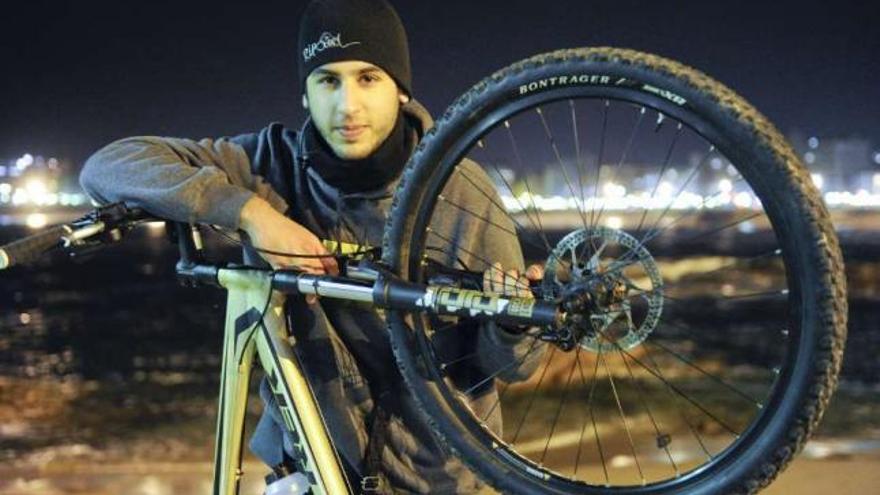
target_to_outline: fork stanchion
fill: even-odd
[[[485,320],[491,319],[502,324],[530,326],[558,326],[563,317],[555,303],[532,298],[512,297],[449,286],[425,286],[392,279],[380,278],[375,285],[373,291],[373,302],[378,306],[388,309],[419,311],[426,311],[436,314],[462,316]]]

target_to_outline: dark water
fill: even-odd
[[[74,461],[151,462],[161,461],[200,462],[211,459],[225,293],[210,289],[194,290],[178,286],[174,277],[175,252],[161,230],[142,228],[132,233],[126,241],[84,260],[72,261],[55,255],[29,268],[16,268],[0,274],[0,464],[26,468],[58,458]],[[827,415],[822,432],[830,436],[876,436],[880,422],[874,418],[880,402],[880,303],[880,248],[868,249],[875,237],[858,234],[858,242],[843,246],[853,255],[847,266],[850,289],[850,333],[842,377],[844,384]],[[772,326],[772,306],[744,303],[739,313],[756,334]],[[740,343],[729,342],[751,360],[760,360],[765,349],[752,345],[747,332]],[[210,244],[225,259],[237,256],[237,249],[216,240]],[[0,244],[23,234],[23,228],[0,228]],[[249,410],[252,419],[259,413],[259,405],[253,401]]]
[[[0,296],[2,339],[0,350],[0,374],[30,377],[76,375],[86,379],[112,380],[119,377],[131,377],[139,371],[161,370],[185,373],[198,373],[217,366],[220,325],[223,317],[223,293],[212,289],[195,290],[179,287],[174,276],[175,254],[161,230],[139,229],[122,243],[108,248],[85,259],[72,261],[60,255],[48,257],[31,267],[10,269],[3,274]]]
[[[63,458],[124,461],[152,459],[181,460],[210,459],[213,422],[216,410],[223,319],[224,294],[218,290],[180,288],[174,277],[175,252],[165,240],[164,231],[146,228],[133,232],[125,242],[75,262],[56,255],[27,268],[16,268],[3,272],[0,295],[0,462],[41,463],[40,456],[59,454]],[[21,235],[8,229],[3,234]],[[233,257],[236,250],[225,249]]]

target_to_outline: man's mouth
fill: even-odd
[[[345,125],[343,126],[339,126],[334,129],[343,139],[348,140],[354,140],[361,136],[367,129],[367,125]]]

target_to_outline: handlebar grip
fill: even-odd
[[[57,246],[62,241],[62,236],[70,232],[70,227],[63,225],[59,225],[36,234],[0,247],[0,269],[4,269],[11,266],[30,262],[35,260],[45,252]]]

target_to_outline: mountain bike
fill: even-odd
[[[256,356],[267,375],[303,461],[297,468],[307,475],[314,493],[342,493],[375,488],[346,479],[296,356],[296,327],[283,320],[283,293],[366,302],[383,309],[398,368],[442,444],[499,491],[507,493],[663,494],[752,493],[769,484],[811,437],[835,388],[846,336],[846,288],[840,249],[820,194],[790,145],[761,114],[728,88],[692,68],[658,56],[615,48],[581,48],[538,55],[510,66],[481,81],[452,104],[415,151],[397,187],[380,247],[334,250],[343,268],[338,277],[204,262],[193,227],[176,224],[181,255],[177,273],[185,283],[226,287],[228,299],[216,452],[214,494],[235,494],[241,473],[241,433],[250,368]],[[519,245],[526,261],[544,266],[544,279],[531,285],[532,299],[483,292],[480,279],[492,262],[490,253],[469,252],[432,224],[451,213],[469,218],[485,229],[497,229]],[[455,371],[477,357],[471,353],[443,354],[436,344],[451,332],[473,331],[473,321],[492,321],[518,330],[530,343],[529,353],[541,354],[540,365],[527,381],[507,382],[500,378],[526,358],[506,362],[463,386]],[[2,248],[0,267],[22,262],[62,244],[70,249],[113,241],[149,215],[116,205],[97,210],[86,218]],[[456,180],[488,199],[489,209],[475,212],[446,189]],[[498,391],[486,414],[475,412],[461,396],[473,396],[488,386]],[[489,428],[487,418],[496,408],[502,411],[503,429]]]

